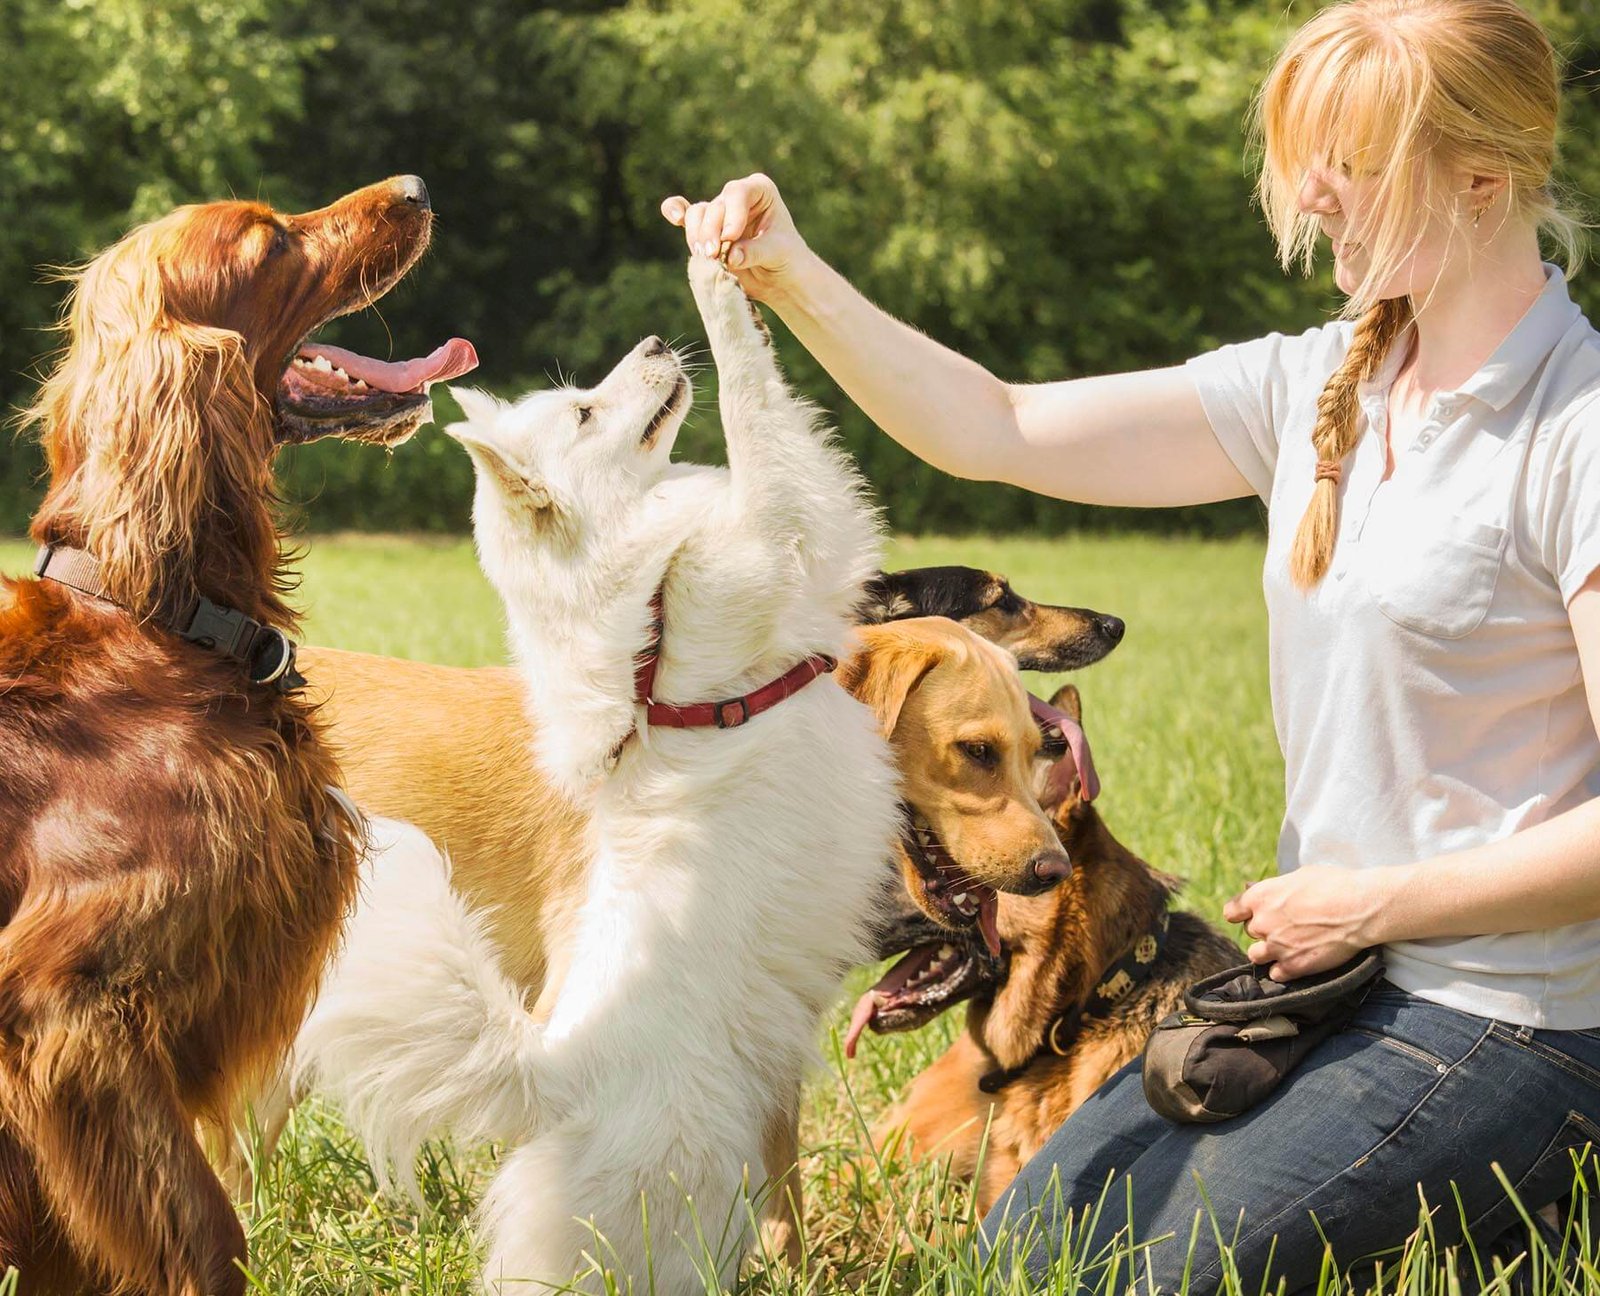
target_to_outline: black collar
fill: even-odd
[[[302,688],[307,681],[296,671],[296,645],[283,631],[257,621],[236,610],[199,597],[172,621],[157,623],[181,638],[245,665],[251,682],[287,694]],[[116,604],[106,590],[97,560],[84,550],[57,544],[42,546],[34,569],[36,576],[63,584],[81,593]]]
[[[1071,1051],[1076,1035],[1084,1022],[1105,1017],[1137,987],[1149,979],[1165,945],[1170,925],[1170,912],[1163,906],[1153,923],[1124,954],[1101,972],[1089,996],[1082,1005],[1075,1005],[1058,1014],[1048,1023],[1040,1046],[1031,1057],[1015,1068],[997,1068],[980,1077],[978,1086],[984,1093],[995,1093],[1018,1078],[1040,1057],[1047,1053],[1063,1057]]]

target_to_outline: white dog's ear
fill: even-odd
[[[448,390],[460,407],[468,423],[492,425],[502,411],[508,408],[508,403],[490,393],[477,388],[452,386]]]

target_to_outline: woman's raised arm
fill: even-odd
[[[758,174],[728,182],[715,200],[692,204],[678,195],[662,202],[663,216],[684,228],[692,254],[725,257],[749,296],[769,305],[872,421],[921,459],[958,477],[1006,482],[1044,494],[1093,504],[1151,506],[1192,504],[1247,495],[1253,490],[1217,442],[1190,374],[1180,367],[1037,384],[1010,384],[877,308],[806,246],[771,178]]]

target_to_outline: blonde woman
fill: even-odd
[[[1540,27],[1509,0],[1357,0],[1321,11],[1289,41],[1260,96],[1263,207],[1288,266],[1328,237],[1349,318],[1292,338],[1274,334],[1158,371],[1012,386],[874,308],[805,246],[773,182],[760,174],[731,182],[709,203],[668,198],[662,209],[699,255],[724,254],[750,294],[769,304],[879,426],[932,464],[961,477],[1003,480],[1061,498],[1112,505],[1179,505],[1257,494],[1269,505],[1265,588],[1274,715],[1286,763],[1287,805],[1275,877],[1251,886],[1224,909],[1253,939],[1248,955],[1283,980],[1335,965],[1363,946],[1383,945],[1389,972],[1349,1030],[1324,1044],[1268,1103],[1225,1125],[1176,1127],[1151,1114],[1131,1067],[1082,1107],[1021,1176],[987,1223],[1043,1222],[1043,1240],[1022,1261],[1038,1275],[1062,1247],[1065,1214],[1111,1192],[1091,1252],[1128,1220],[1122,1176],[1131,1179],[1135,1240],[1174,1235],[1142,1255],[1160,1286],[1178,1286],[1203,1187],[1247,1287],[1270,1265],[1294,1289],[1316,1283],[1327,1240],[1339,1266],[1400,1245],[1417,1224],[1417,1184],[1427,1194],[1440,1238],[1495,1235],[1517,1219],[1489,1165],[1496,1162],[1533,1210],[1571,1186],[1571,1150],[1600,1137],[1600,347],[1600,336],[1569,297],[1562,271],[1541,261],[1540,232],[1573,253],[1575,227],[1551,195],[1559,89],[1557,61]],[[1222,1264],[1206,1224],[1188,1277],[1192,1290],[1213,1290]]]

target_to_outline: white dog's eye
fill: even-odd
[[[576,418],[578,425],[581,426],[587,422],[592,415],[592,407],[580,406],[575,409]]]

